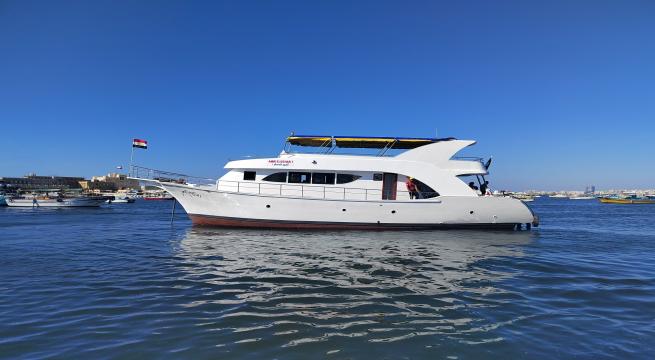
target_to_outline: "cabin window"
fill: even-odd
[[[382,181],[383,179],[383,174],[381,173],[374,173],[373,176],[373,180],[376,181]]]
[[[315,184],[329,184],[331,185],[335,183],[335,174],[333,173],[312,173],[312,183]]]
[[[276,182],[283,182],[283,183],[287,181],[287,173],[285,172],[276,172],[278,173],[274,173],[267,176],[262,179],[263,181]]]
[[[362,177],[358,175],[346,174],[337,174],[336,179],[336,183],[339,184],[343,184],[352,182]]]
[[[244,171],[243,176],[243,180],[247,180],[254,181],[256,178],[256,172],[254,171]]]
[[[424,198],[424,199],[437,197],[441,195],[429,186],[421,182],[416,179],[414,179],[414,183],[415,183],[419,194],[419,198]]]
[[[310,183],[311,181],[311,173],[307,172],[289,172],[288,182],[291,183]]]

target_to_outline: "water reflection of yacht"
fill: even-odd
[[[402,287],[414,292],[427,294],[444,293],[461,290],[461,281],[478,282],[502,280],[507,275],[499,272],[471,268],[474,264],[495,258],[520,258],[524,256],[523,247],[531,242],[535,234],[528,232],[493,232],[471,231],[413,232],[305,233],[258,230],[242,230],[235,232],[230,229],[190,228],[177,248],[176,255],[184,259],[183,264],[186,273],[191,276],[213,273],[213,281],[220,283],[240,281],[255,283],[268,283],[269,287],[278,281],[280,286],[315,281],[331,282],[339,286],[373,286],[377,288]],[[259,295],[244,289],[242,297],[250,299]],[[480,288],[482,292],[496,291],[490,288]],[[274,274],[278,279],[268,279],[269,274]],[[267,292],[262,290],[261,296],[267,296]]]
[[[488,330],[505,325],[507,317],[497,317],[495,308],[518,300],[506,286],[517,275],[516,264],[526,262],[521,259],[530,255],[524,250],[539,233],[533,232],[434,231],[374,232],[309,232],[191,227],[180,242],[173,242],[172,256],[178,287],[201,293],[194,296],[181,296],[181,308],[202,313],[202,326],[220,331],[230,330],[223,343],[263,341],[272,342],[283,351],[295,345],[326,341],[338,349],[344,337],[357,337],[369,344],[413,337],[451,337],[462,340],[497,341],[499,333]]]
[[[278,157],[232,161],[225,166],[229,171],[217,181],[207,185],[200,185],[183,175],[160,172],[138,167],[131,168],[132,177],[153,181],[179,201],[195,224],[231,227],[365,229],[497,228],[510,229],[523,224],[537,224],[536,218],[529,208],[519,200],[507,197],[481,196],[458,177],[463,176],[474,176],[483,181],[491,162],[484,163],[481,159],[458,159],[454,157],[459,151],[476,143],[467,140],[424,138],[378,138],[314,136],[289,136],[284,150]],[[376,149],[376,156],[335,154],[337,148]],[[291,146],[306,146],[318,148],[320,153],[291,152]],[[384,156],[392,150],[407,150],[392,156]],[[413,183],[415,190],[408,191],[408,181]]]

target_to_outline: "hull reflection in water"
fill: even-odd
[[[181,258],[182,281],[201,282],[207,287],[206,296],[189,300],[185,306],[205,311],[217,311],[221,315],[207,319],[204,326],[217,329],[232,329],[223,346],[241,342],[263,342],[262,346],[280,350],[280,354],[266,354],[272,356],[283,354],[284,348],[307,343],[315,343],[327,352],[340,349],[345,338],[362,337],[357,341],[376,342],[408,341],[412,338],[421,338],[428,343],[434,341],[435,335],[446,336],[457,341],[498,341],[498,335],[488,330],[520,319],[498,316],[494,321],[478,315],[483,308],[492,309],[503,301],[495,296],[505,291],[496,284],[510,277],[513,273],[478,265],[499,258],[520,258],[524,256],[523,246],[530,243],[536,233],[457,231],[429,232],[367,232],[317,233],[191,228],[176,250],[176,257]]]

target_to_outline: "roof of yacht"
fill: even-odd
[[[335,146],[341,148],[374,148],[413,149],[425,145],[443,141],[456,140],[452,137],[444,138],[422,138],[400,137],[372,137],[350,136],[331,136],[309,135],[293,135],[286,138],[291,145],[318,147],[330,147]]]

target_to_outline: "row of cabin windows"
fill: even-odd
[[[269,175],[263,178],[261,181],[289,183],[297,183],[306,184],[310,183],[315,184],[335,184],[335,179],[337,184],[344,184],[352,182],[360,178],[361,176],[352,174],[328,173],[294,172],[278,172]],[[243,179],[252,181],[256,179],[256,172],[252,171],[244,171],[244,175]]]

